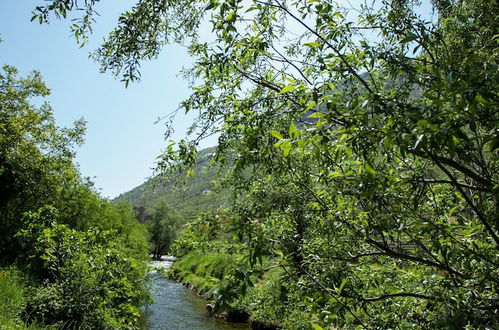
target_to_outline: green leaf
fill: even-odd
[[[376,172],[372,166],[369,162],[365,162],[364,165],[364,167],[366,171],[370,177],[374,177],[376,173]]]
[[[499,184],[496,184],[492,189],[492,191],[495,196],[499,196]]]
[[[487,105],[491,103],[479,93],[477,93],[475,98],[477,102],[478,102],[482,104]]]
[[[207,7],[206,6],[205,11],[212,9],[216,7],[218,7],[219,3],[217,2],[219,1],[211,0]]]
[[[311,101],[307,104],[306,111],[307,111],[313,108],[316,104],[316,102],[315,101]],[[313,117],[308,116],[311,118]]]
[[[299,136],[300,135],[300,131],[297,128],[294,122],[292,121],[289,128],[288,132],[290,137],[294,138]]]
[[[231,12],[226,18],[226,21],[229,23],[234,23],[236,20],[237,15],[235,11]]]
[[[337,141],[340,142],[341,142],[349,137],[349,135],[347,134],[342,134],[339,140]]]
[[[344,175],[343,173],[337,172],[332,172],[328,174],[328,177],[331,178],[336,178],[343,177]]]
[[[289,85],[285,86],[285,87],[281,89],[279,93],[281,94],[289,92],[295,89],[297,87],[294,85]]]
[[[316,42],[308,42],[310,43],[305,43],[304,46],[312,47],[317,48],[315,47],[320,47],[320,44]]]
[[[312,324],[312,326],[314,329],[315,330],[324,330],[324,328],[316,324]]]
[[[341,283],[338,289],[338,293],[341,293],[345,285],[346,285],[348,281],[349,280],[345,278]]]
[[[320,112],[316,112],[308,116],[308,118],[322,118],[325,114]]]
[[[283,152],[284,157],[287,157],[289,154],[292,146],[291,142],[287,139],[283,140],[279,147]]]
[[[283,137],[279,132],[274,130],[275,131],[271,131],[270,134],[274,137],[280,140],[284,139],[283,138]]]
[[[458,208],[461,208],[459,207],[461,206],[457,205],[455,206],[449,210],[448,215],[448,217],[451,217]]]
[[[418,36],[414,34],[410,34],[404,38],[399,42],[402,43],[407,43],[415,40],[419,37]]]
[[[67,14],[66,12],[66,8],[63,6],[61,6],[60,9],[60,14],[64,17],[62,18],[66,18]]]

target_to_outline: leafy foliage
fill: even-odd
[[[136,222],[132,207],[126,203],[113,204],[98,195],[88,180],[82,179],[73,163],[74,146],[81,143],[84,130],[84,121],[78,121],[72,129],[61,128],[56,125],[50,106],[45,102],[35,107],[33,98],[46,96],[49,92],[38,73],[33,73],[25,78],[19,78],[15,68],[5,65],[0,76],[0,263],[10,267],[0,269],[2,285],[0,316],[0,327],[20,328],[55,327],[90,329],[140,328],[141,307],[149,298],[144,281],[146,269],[145,260],[148,246],[145,227]]]
[[[0,269],[0,312],[0,324],[3,329],[26,329],[30,330],[47,329],[58,329],[57,324],[50,326],[40,326],[36,324],[29,324],[25,322],[25,309],[29,294],[28,285],[29,281],[24,273],[13,267]]]
[[[161,256],[167,253],[176,236],[178,228],[179,220],[178,216],[175,211],[166,204],[163,201],[162,203],[158,203],[151,213],[151,221],[147,224],[150,235],[150,241],[152,246],[153,258],[157,259],[161,259]]]
[[[25,78],[17,78],[17,69],[5,65],[0,76],[0,215],[0,231],[4,236],[0,244],[1,263],[14,257],[10,253],[16,250],[15,242],[11,240],[19,226],[19,221],[23,212],[39,208],[46,204],[54,203],[60,195],[60,187],[67,185],[75,184],[78,180],[77,173],[72,163],[73,151],[73,146],[81,143],[84,130],[84,124],[83,120],[76,122],[73,129],[61,129],[56,126],[50,106],[45,102],[39,107],[30,104],[29,99],[48,95],[49,91],[42,81],[40,74],[35,72]]]
[[[197,62],[186,73],[193,83],[193,93],[182,105],[186,111],[200,111],[193,140],[180,142],[177,152],[169,147],[159,167],[184,169],[195,160],[195,148],[200,138],[214,132],[221,134],[214,160],[222,163],[234,157],[230,185],[240,197],[234,224],[240,239],[248,249],[248,272],[266,258],[278,257],[280,266],[299,280],[295,292],[310,299],[302,309],[317,316],[315,327],[377,327],[438,328],[489,327],[497,324],[498,306],[497,295],[499,228],[497,213],[498,185],[498,39],[497,1],[472,0],[458,1],[436,1],[426,5],[436,12],[432,19],[421,15],[416,1],[376,1],[347,9],[332,1],[209,1],[141,1],[128,15],[132,17],[149,17],[153,30],[133,20],[123,20],[97,54],[102,65],[127,81],[136,79],[139,61],[157,53],[171,29],[189,43],[190,52]],[[215,41],[201,42],[192,30],[197,24],[181,26],[185,16],[209,18]]]
[[[243,266],[242,245],[236,241],[230,232],[231,216],[226,210],[217,210],[200,215],[197,219],[188,223],[172,246],[172,251],[180,258],[172,266],[168,272],[169,276],[188,285],[200,294],[214,302],[214,309],[210,312],[235,311],[245,311],[239,306],[231,305],[232,300],[239,298],[246,289],[247,284],[240,284],[236,277],[245,277],[245,273],[238,270],[242,265],[246,270],[246,265]]]
[[[31,268],[30,273],[39,273],[45,284],[35,288],[28,302],[27,313],[34,320],[50,324],[56,321],[64,321],[66,325],[74,325],[84,329],[96,329],[137,328],[141,317],[140,307],[148,300],[148,294],[144,287],[145,267],[137,260],[126,256],[117,240],[113,239],[116,233],[109,231],[77,231],[65,225],[57,224],[57,213],[55,209],[47,207],[33,213],[27,214],[24,219],[24,228],[18,234],[27,253],[26,260]]]

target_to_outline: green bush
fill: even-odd
[[[144,281],[147,268],[143,261],[132,258],[125,253],[118,242],[114,238],[116,233],[108,231],[76,231],[65,225],[57,225],[55,220],[57,216],[55,209],[47,207],[36,213],[26,214],[24,228],[18,235],[28,253],[27,258],[28,264],[40,270],[29,269],[30,274],[38,274],[40,284],[32,289],[26,304],[26,309],[30,321],[51,324],[59,322],[83,329],[137,329],[141,318],[141,306],[150,300]]]

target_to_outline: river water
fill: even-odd
[[[251,329],[247,324],[242,324],[230,323],[218,318],[207,316],[206,306],[206,302],[198,296],[180,284],[166,278],[157,272],[152,272],[152,285],[151,292],[155,302],[145,307],[147,319],[146,322],[146,329],[155,330],[203,330],[207,329],[211,330],[226,329]],[[151,266],[166,269],[170,267],[172,259],[168,259],[163,261],[156,261]]]

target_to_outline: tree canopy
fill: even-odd
[[[214,159],[222,163],[231,156],[232,175],[228,181],[241,197],[234,225],[248,248],[248,265],[253,265],[266,256],[276,257],[280,266],[293,272],[304,294],[314,297],[307,308],[320,316],[321,325],[376,327],[483,327],[497,324],[499,221],[497,210],[498,188],[498,37],[497,0],[436,0],[421,7],[416,1],[374,1],[346,7],[334,1],[302,0],[232,1],[163,1],[143,0],[121,16],[117,27],[93,56],[108,70],[127,82],[139,79],[140,60],[154,58],[167,42],[185,42],[196,63],[183,73],[192,81],[192,95],[182,103],[183,109],[200,113],[193,136],[166,151],[159,165],[162,170],[191,164],[199,139],[215,132],[221,135]],[[96,0],[78,2],[57,0],[33,12],[42,22],[80,6],[85,13],[72,28],[79,41],[89,27]],[[213,40],[205,41],[198,37],[198,29],[206,24],[212,29]],[[425,8],[433,14],[422,15]]]
[[[17,69],[5,65],[0,72],[0,274],[2,285],[0,292],[0,327],[5,329],[24,328],[37,329],[39,325],[44,328],[115,329],[139,329],[142,315],[141,308],[150,299],[145,283],[147,246],[146,229],[135,218],[132,207],[126,203],[114,204],[98,195],[91,182],[81,176],[74,162],[74,147],[83,142],[84,120],[77,121],[72,128],[59,127],[56,123],[50,105],[39,98],[49,95],[49,91],[37,71],[20,78]]]
[[[150,235],[151,249],[153,254],[153,258],[160,260],[162,255],[165,255],[169,250],[171,245],[175,239],[179,224],[180,219],[175,210],[167,205],[164,201],[159,201],[150,213],[151,219],[148,225]]]
[[[78,179],[77,172],[72,163],[73,147],[82,142],[82,135],[84,131],[84,124],[83,120],[77,121],[73,129],[59,128],[55,123],[50,105],[45,103],[38,107],[29,102],[32,98],[49,95],[49,90],[44,84],[39,73],[35,72],[24,78],[19,78],[17,68],[5,65],[0,75],[0,191],[0,231],[4,237],[0,244],[0,259],[10,259],[12,252],[17,252],[13,242],[13,237],[19,227],[20,219],[23,213],[55,202],[60,191],[58,187],[74,184]]]

